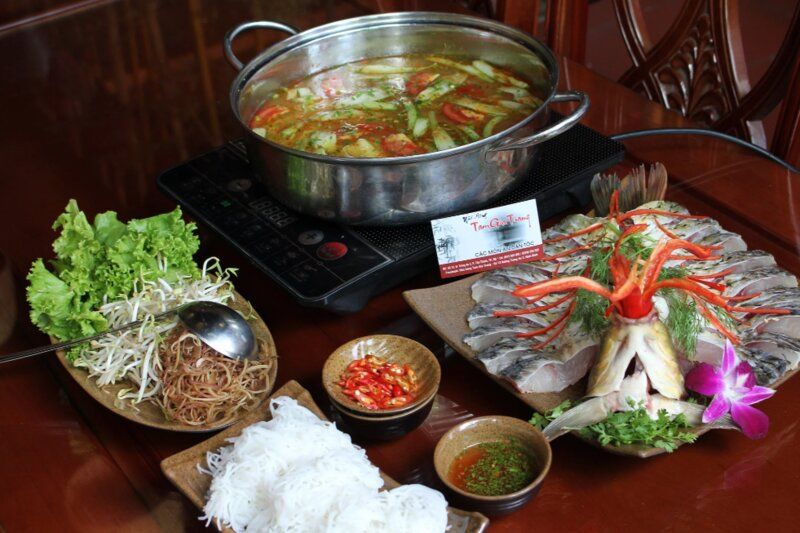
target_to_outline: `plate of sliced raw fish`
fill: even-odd
[[[632,390],[693,422],[691,431],[700,434],[712,429],[699,421],[703,408],[684,401],[683,375],[697,362],[719,365],[726,339],[735,339],[737,356],[750,363],[759,385],[777,387],[796,372],[800,364],[800,290],[796,276],[778,265],[772,255],[762,250],[749,250],[742,236],[724,229],[716,220],[692,213],[675,202],[652,201],[613,219],[572,214],[544,231],[544,259],[487,272],[433,288],[408,291],[403,296],[423,320],[460,354],[532,408],[542,413],[569,399],[601,397],[607,407],[614,404],[621,391]],[[660,263],[648,260],[641,268],[656,268],[655,288],[649,295],[650,322],[640,341],[635,338],[638,325],[624,326],[599,336],[570,318],[575,306],[574,287],[570,293],[558,283],[578,279],[590,271],[594,245],[634,226],[628,233],[636,232],[656,249],[671,248]],[[723,325],[712,313],[704,314],[692,353],[682,353],[679,343],[672,343],[665,326],[670,310],[656,279],[669,268],[685,277],[672,285],[685,290],[684,297],[696,300],[698,312],[712,308],[709,302],[721,302],[728,319]],[[664,452],[660,449],[638,446],[603,446],[611,452],[646,457]],[[611,346],[615,344],[638,344],[637,350]]]

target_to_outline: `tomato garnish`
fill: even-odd
[[[417,95],[438,77],[438,74],[422,71],[424,72],[418,72],[410,76],[406,83],[406,91],[413,96]]]
[[[382,146],[385,151],[394,155],[405,156],[411,155],[420,152],[420,148],[404,134],[400,133],[387,136],[382,141]]]
[[[325,96],[329,98],[333,96],[343,88],[343,83],[341,79],[337,77],[332,77],[326,79],[322,81],[320,86]]]
[[[252,128],[261,126],[272,119],[289,111],[286,107],[278,105],[264,104],[251,118],[249,126]]]
[[[471,83],[467,83],[458,87],[455,91],[459,94],[475,98],[481,98],[485,97],[485,93],[483,89],[479,86]]]
[[[447,102],[442,105],[442,110],[445,116],[452,121],[461,124],[480,121],[484,118],[484,115],[456,105]]]
[[[343,390],[343,394],[369,409],[385,409],[396,408],[407,404],[412,401],[417,388],[416,383],[416,375],[408,365],[401,365],[389,363],[371,354],[363,358],[350,363],[340,378],[338,384]]]
[[[380,122],[371,122],[367,123],[360,123],[355,126],[362,133],[376,133],[378,134],[387,133],[392,130],[387,124]]]

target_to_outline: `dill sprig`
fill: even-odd
[[[590,291],[579,289],[576,294],[575,299],[575,307],[570,318],[570,322],[579,322],[581,330],[586,333],[595,338],[600,338],[607,330],[610,324],[610,319],[605,316],[605,312],[609,302],[603,297]]]
[[[696,308],[695,302],[678,291],[671,289],[665,289],[660,292],[665,299],[669,308],[669,312],[665,325],[675,346],[688,358],[695,354],[697,337],[702,331],[705,323]]]
[[[676,279],[685,278],[688,276],[688,272],[685,268],[681,267],[663,267],[659,275],[658,280]]]
[[[674,451],[680,444],[693,442],[697,439],[697,435],[683,430],[691,427],[683,414],[672,417],[663,409],[658,411],[656,420],[651,419],[643,405],[629,400],[629,405],[634,409],[627,411],[622,411],[611,414],[603,421],[586,427],[581,430],[581,434],[585,437],[596,440],[603,445],[621,446],[626,445],[639,445],[662,448],[668,452]],[[530,423],[542,429],[551,421],[562,414],[574,405],[569,399],[555,408],[542,414],[536,413],[530,418]]]

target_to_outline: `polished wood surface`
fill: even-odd
[[[793,13],[785,13],[791,20],[781,43],[764,74],[759,79],[751,79],[745,59],[748,50],[742,38],[740,0],[683,0],[675,21],[658,21],[667,28],[659,39],[654,39],[645,20],[643,0],[612,0],[619,28],[632,64],[618,81],[688,118],[696,124],[732,134],[763,147],[769,147],[763,121],[777,106],[781,109],[769,150],[797,166],[800,162],[800,135],[797,130],[797,117],[800,113],[800,103],[797,96],[800,84],[800,2],[797,2]],[[588,0],[500,0],[495,16],[505,22],[533,33],[547,42],[556,53],[579,62],[584,62],[586,46],[603,46],[600,42],[587,43]],[[543,7],[544,18],[534,16]]]
[[[234,75],[222,56],[220,43],[225,30],[246,19],[270,18],[305,28],[403,3],[404,8],[463,9],[463,4],[442,1],[386,2],[315,0],[274,2],[178,0],[174,1],[100,2],[71,14],[21,26],[0,36],[0,92],[4,106],[0,140],[0,251],[0,280],[11,268],[17,291],[0,288],[0,318],[17,317],[10,339],[0,349],[4,353],[45,343],[48,339],[30,326],[22,296],[25,274],[33,258],[51,255],[52,222],[73,197],[89,213],[114,208],[122,217],[147,216],[175,206],[154,186],[158,172],[241,134],[228,108],[227,88]],[[202,441],[203,436],[175,434],[136,425],[104,409],[83,391],[54,359],[45,357],[0,366],[0,531],[202,531],[197,511],[160,473],[159,460]],[[776,396],[760,405],[773,422],[768,437],[758,442],[730,432],[715,432],[673,454],[646,461],[608,455],[568,436],[553,443],[553,467],[537,500],[517,513],[493,520],[490,531],[797,531],[796,493],[800,477],[798,420],[800,379],[787,382]],[[336,347],[355,337],[380,332],[411,336],[442,355],[442,379],[437,420],[390,444],[364,443],[370,458],[389,475],[401,481],[433,482],[431,458],[436,439],[451,425],[471,415],[503,414],[527,419],[531,411],[460,358],[452,356],[402,301],[401,290],[443,283],[432,270],[378,296],[360,313],[342,316],[301,307],[224,242],[202,227],[203,255],[218,255],[226,265],[240,267],[237,288],[252,301],[273,332],[280,358],[278,386],[293,378],[309,389],[320,406],[327,409],[319,372],[325,359]],[[629,163],[664,161],[673,179],[671,195],[694,210],[710,214],[758,248],[774,253],[782,265],[800,274],[797,176],[740,148],[708,138],[673,136],[628,141]],[[562,60],[561,86],[588,91],[593,103],[584,123],[604,133],[689,124],[684,118],[568,60]],[[236,51],[244,57],[281,36],[267,33],[243,36]]]

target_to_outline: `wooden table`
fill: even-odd
[[[305,28],[372,10],[378,3],[349,1],[187,2],[79,2],[75,10],[40,17],[28,25],[0,24],[3,118],[0,133],[0,246],[13,266],[19,307],[13,336],[0,350],[5,353],[47,342],[29,323],[22,295],[25,274],[33,258],[50,255],[51,223],[72,197],[89,213],[113,208],[123,217],[146,216],[174,207],[155,187],[155,177],[163,169],[239,135],[227,104],[227,87],[234,75],[222,56],[220,43],[225,30],[246,19],[272,18]],[[199,530],[198,513],[161,475],[158,461],[201,440],[202,436],[171,434],[131,424],[90,400],[51,359],[39,358],[0,367],[0,531],[104,531]],[[605,454],[569,436],[554,443],[554,465],[538,500],[515,514],[492,521],[491,531],[746,531],[796,531],[800,459],[798,425],[800,380],[794,379],[762,406],[773,422],[767,439],[754,442],[732,432],[714,432],[676,453],[645,461]],[[673,178],[672,195],[695,210],[706,212],[745,236],[751,247],[768,249],[785,266],[799,273],[797,176],[736,147],[706,138],[674,136],[627,142],[631,162],[661,160]],[[363,311],[346,317],[300,307],[223,242],[202,228],[203,255],[219,255],[225,264],[241,268],[237,288],[254,302],[274,333],[280,356],[279,384],[296,378],[325,406],[320,380],[321,363],[336,346],[360,335],[381,331],[413,336],[441,351],[441,342],[406,308],[401,291],[441,283],[433,270],[377,297]],[[576,64],[563,61],[562,86],[588,91],[593,105],[584,123],[604,133],[685,124],[682,118]],[[453,417],[499,413],[527,419],[531,411],[458,357],[445,358],[441,394]],[[441,429],[425,427],[395,442],[366,446],[371,460],[400,481],[431,481],[430,456]],[[239,53],[248,54],[278,35],[244,37]],[[13,314],[13,298],[0,296],[1,317]],[[420,7],[447,8],[448,2],[393,2]]]

